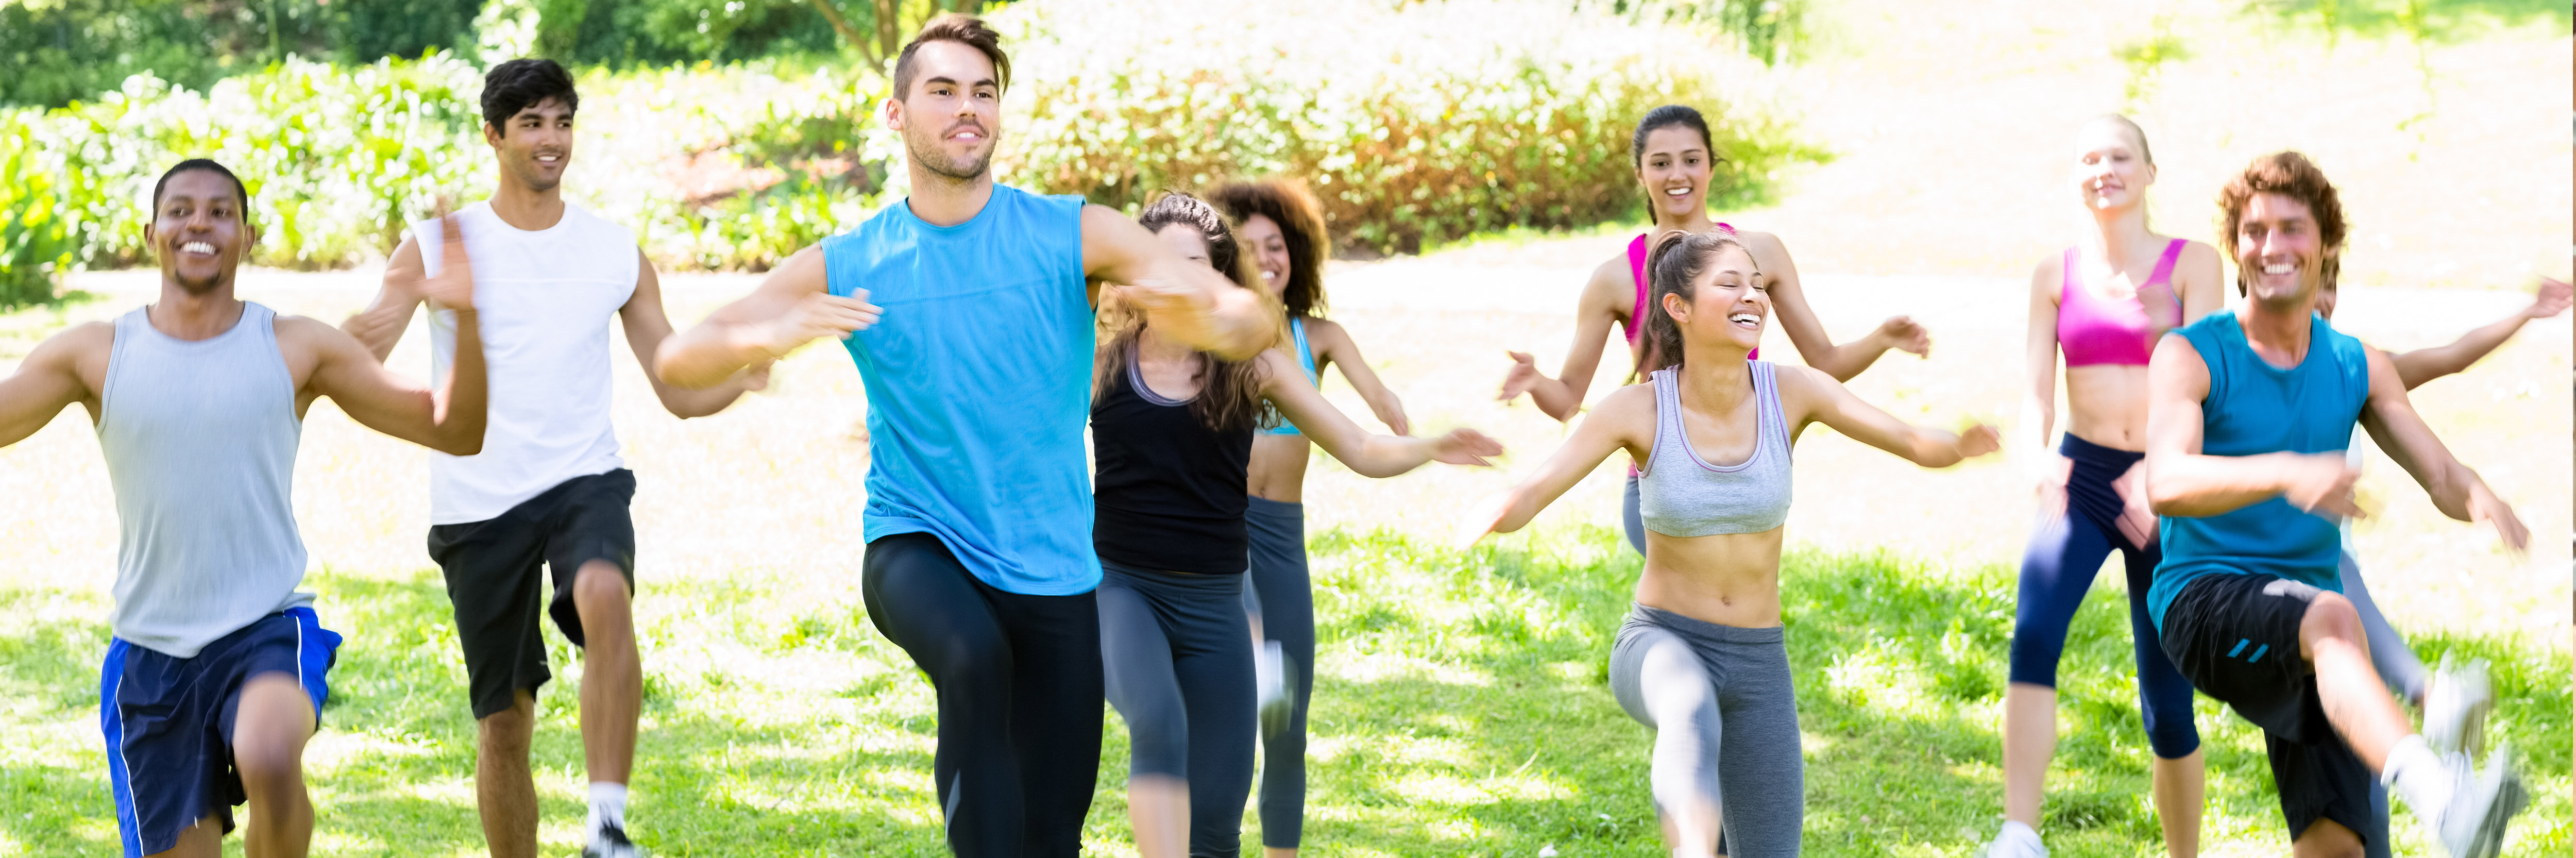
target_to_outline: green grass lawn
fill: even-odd
[[[1321,638],[1307,840],[1312,855],[1598,855],[1651,856],[1661,851],[1645,783],[1648,732],[1620,712],[1605,687],[1607,653],[1639,564],[1611,531],[1583,526],[1535,533],[1461,555],[1387,532],[1324,531],[1312,539]],[[748,571],[735,581],[647,579],[641,599],[648,697],[632,814],[641,840],[662,856],[944,855],[929,773],[934,725],[929,687],[848,602],[815,603]],[[2011,570],[1934,568],[1895,557],[1791,554],[1783,575],[1807,763],[1808,855],[1964,855],[1992,829],[2000,814],[1999,711],[2011,617]],[[323,855],[471,856],[480,847],[469,778],[474,737],[444,591],[433,572],[385,575],[332,571],[313,577],[326,623],[347,634],[323,733],[309,756]],[[104,597],[88,589],[0,590],[0,855],[112,856],[115,837],[95,718],[96,665],[106,642]],[[2064,728],[2045,828],[2058,855],[2161,855],[2148,795],[2147,752],[2135,709],[2122,593],[2102,589],[2077,618],[2062,677]],[[2501,705],[2494,725],[2521,750],[2537,797],[2508,854],[2552,857],[2569,851],[2569,660],[2493,639],[2417,638],[2428,660],[2452,650],[2493,659]],[[2212,770],[2207,839],[2212,854],[2282,853],[2283,836],[2257,734],[2204,697],[2199,712]],[[559,643],[536,750],[548,854],[573,854],[582,807],[571,651]],[[1087,837],[1097,852],[1125,853],[1124,730],[1113,715]],[[2423,852],[2425,840],[2401,813],[2400,852]]]

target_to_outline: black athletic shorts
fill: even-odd
[[[2266,574],[2208,574],[2187,583],[2165,610],[2161,645],[2176,667],[2202,692],[2223,702],[2263,730],[2284,817],[2294,839],[2320,819],[2331,819],[2367,839],[2374,819],[2370,795],[2374,774],[2334,731],[2323,711],[2313,669],[2300,655],[2299,630],[2306,612],[2321,591],[2314,586]]]
[[[607,560],[618,567],[632,593],[635,538],[629,508],[636,484],[630,469],[572,478],[486,521],[432,526],[428,538],[428,553],[441,567],[453,606],[468,674],[473,713],[477,720],[511,708],[516,690],[535,691],[551,678],[540,628],[541,565],[550,568],[554,594],[546,610],[569,641],[580,646],[585,638],[571,590],[576,572],[590,560]]]

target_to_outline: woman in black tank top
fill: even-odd
[[[1265,402],[1352,470],[1377,478],[1400,474],[1431,460],[1480,465],[1501,451],[1499,443],[1466,428],[1432,439],[1367,434],[1322,398],[1292,359],[1274,350],[1243,363],[1216,360],[1146,327],[1142,316],[1110,308],[1102,313],[1112,331],[1097,353],[1092,421],[1095,474],[1095,544],[1104,572],[1097,596],[1108,697],[1128,723],[1131,735],[1130,815],[1138,852],[1145,858],[1239,854],[1241,813],[1251,784],[1255,722],[1253,632],[1244,609],[1246,473],[1254,432],[1265,422]],[[1142,213],[1139,223],[1184,253],[1248,283],[1231,231],[1214,209],[1195,197],[1169,193]]]

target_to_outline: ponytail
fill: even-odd
[[[1720,230],[1704,233],[1670,230],[1658,237],[1648,257],[1649,297],[1643,346],[1635,373],[1641,377],[1656,370],[1682,365],[1684,352],[1683,339],[1677,323],[1664,307],[1664,295],[1677,294],[1686,302],[1693,300],[1696,282],[1707,270],[1711,262],[1729,247],[1750,253],[1749,248],[1730,230]]]

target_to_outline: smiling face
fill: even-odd
[[[164,281],[176,283],[192,295],[204,295],[232,282],[243,253],[255,242],[256,232],[243,219],[244,204],[232,180],[212,170],[196,169],[170,176],[157,201],[153,220],[145,229],[146,242],[155,249]]]
[[[1637,171],[1638,179],[1660,221],[1685,220],[1705,210],[1707,189],[1713,170],[1713,157],[1700,133],[1687,125],[1673,124],[1649,131]]]
[[[1195,228],[1184,224],[1174,223],[1165,225],[1156,232],[1155,236],[1183,258],[1199,264],[1212,266],[1208,240]]]
[[[937,175],[960,181],[973,181],[987,176],[1000,133],[1000,86],[992,60],[971,45],[945,40],[921,43],[914,56],[916,75],[908,92],[886,104],[887,125],[902,134],[913,163]]]
[[[1711,344],[1737,347],[1748,351],[1759,346],[1770,308],[1767,288],[1760,283],[1757,268],[1750,254],[1739,245],[1724,246],[1695,281],[1688,299],[1677,293],[1663,294],[1663,307],[1681,331],[1685,344]]]
[[[2076,162],[2071,175],[2084,206],[2099,211],[2126,210],[2142,203],[2146,189],[2155,182],[2156,170],[2147,160],[2140,143],[2125,125],[2105,119],[2090,123],[2077,135]]]
[[[1274,298],[1281,297],[1290,279],[1293,263],[1285,235],[1276,222],[1261,214],[1253,214],[1243,222],[1238,231],[1238,236],[1242,244],[1249,248],[1264,289]]]
[[[2323,265],[2328,255],[2316,220],[2307,205],[2296,198],[2274,193],[2258,193],[2247,199],[2234,240],[2240,276],[2252,300],[2283,309],[2293,309],[2309,300],[2321,286]]]
[[[493,147],[504,180],[537,192],[551,191],[559,186],[572,154],[574,109],[558,99],[548,98],[520,110],[499,127],[485,123],[486,142]]]

